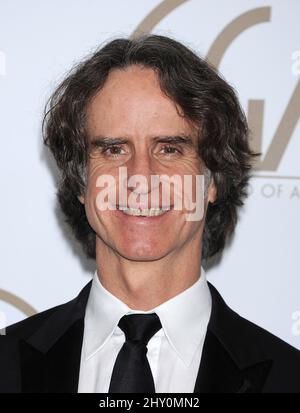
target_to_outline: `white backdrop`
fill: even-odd
[[[10,324],[25,317],[31,311],[27,304],[40,311],[73,298],[87,282],[94,269],[94,262],[85,259],[80,248],[65,231],[61,214],[55,205],[55,187],[57,171],[41,143],[41,122],[44,103],[55,86],[71,66],[108,39],[131,35],[146,17],[150,15],[142,27],[152,22],[152,32],[171,36],[183,42],[205,57],[219,35],[232,21],[249,12],[240,22],[250,22],[254,13],[263,22],[250,24],[247,30],[240,27],[240,33],[229,42],[219,66],[224,76],[238,91],[244,109],[248,113],[250,100],[264,101],[264,112],[262,118],[262,152],[272,160],[258,171],[251,182],[251,194],[243,211],[234,239],[219,262],[207,271],[208,278],[220,291],[229,305],[242,315],[269,330],[300,349],[300,272],[299,265],[300,225],[299,221],[300,203],[300,125],[298,121],[300,104],[300,2],[296,0],[283,1],[233,0],[189,0],[183,1],[141,0],[67,0],[61,1],[11,0],[0,3],[0,83],[1,195],[0,214],[1,236],[0,324]],[[222,44],[233,31],[228,30],[220,38]],[[257,113],[252,127],[257,131],[259,117]],[[161,3],[161,8],[150,14]]]

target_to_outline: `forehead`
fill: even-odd
[[[186,133],[190,133],[195,130],[191,122],[183,116],[183,112],[175,102],[164,94],[160,87],[158,78],[154,70],[137,66],[132,66],[124,70],[118,69],[111,71],[103,87],[95,96],[91,101],[87,109],[88,129],[90,133],[100,133],[112,135],[145,135],[146,132],[150,134],[163,134],[177,132]]]

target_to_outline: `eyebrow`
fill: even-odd
[[[188,135],[173,135],[171,136],[151,136],[151,140],[156,143],[182,144],[185,144],[193,147],[194,143],[192,137]],[[94,147],[104,147],[112,145],[118,145],[125,144],[129,142],[129,138],[117,137],[111,137],[99,135],[90,139],[90,145]]]

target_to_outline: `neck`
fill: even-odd
[[[201,263],[201,239],[185,247],[180,249],[180,254],[176,249],[163,258],[152,261],[135,261],[127,259],[119,255],[100,240],[97,237],[96,246],[96,258],[97,272],[101,283],[107,290],[122,301],[129,307],[134,310],[148,311],[177,295],[191,286],[199,279]]]

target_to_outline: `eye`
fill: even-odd
[[[167,145],[163,147],[160,152],[163,151],[164,154],[169,155],[175,155],[183,153],[176,147],[168,145]]]
[[[103,153],[108,156],[117,157],[115,156],[121,155],[125,153],[125,150],[120,146],[114,145],[110,145],[112,146],[108,146],[104,148],[103,147],[102,153]]]

